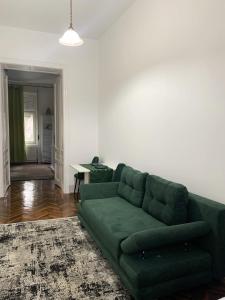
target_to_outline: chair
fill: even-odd
[[[79,192],[80,183],[83,179],[84,181],[84,173],[76,173],[74,176],[75,180],[74,193],[75,196],[76,194],[77,186],[78,188],[78,194]]]
[[[74,191],[74,197],[76,194],[76,189],[79,194],[80,183],[83,179],[84,181],[84,175],[83,173],[79,173],[79,172],[74,175],[75,180]],[[99,158],[100,157],[96,156],[92,159],[91,164],[95,165],[93,164],[98,164],[99,162]],[[78,187],[78,191],[77,189]]]

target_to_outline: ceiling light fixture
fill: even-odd
[[[72,46],[70,47],[76,46],[80,46],[84,43],[82,39],[80,37],[78,33],[74,30],[72,20],[72,0],[70,0],[70,24],[68,29],[64,34],[59,40],[59,43],[66,46]]]

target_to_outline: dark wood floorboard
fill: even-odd
[[[0,224],[9,223],[31,221],[75,216],[77,213],[77,203],[74,199],[74,195],[66,195],[62,194],[61,189],[54,185],[54,181],[48,180],[39,180],[35,181],[13,182],[8,191],[6,198],[0,199]],[[217,300],[225,296],[225,280],[218,282],[214,282],[209,285],[196,288],[189,291],[180,293],[171,297],[162,298],[165,300]]]
[[[9,223],[31,221],[38,220],[59,218],[66,217],[70,217],[76,215],[77,209],[77,205],[74,199],[74,195],[65,195],[62,193],[60,188],[56,187],[53,180],[39,180],[35,181],[20,181],[12,182],[11,186],[8,190],[6,197],[0,200],[0,224]]]

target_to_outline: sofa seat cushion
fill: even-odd
[[[127,167],[124,167],[121,175],[121,179],[119,185],[118,192],[119,196],[123,197],[124,198],[132,204],[138,207],[141,207],[142,205],[144,193],[146,176],[147,176],[147,173],[142,173],[130,167],[126,166]]]
[[[175,225],[185,223],[187,220],[187,210],[188,196],[188,192],[185,186],[164,179],[157,176],[149,175],[147,176],[146,185],[144,198],[143,205],[143,209],[154,217],[168,225]]]
[[[172,248],[157,250],[153,250],[145,254],[145,259],[139,255],[134,255],[130,256],[128,255],[122,254],[120,258],[120,265],[128,278],[132,283],[135,288],[143,288],[148,286],[162,283],[168,281],[198,273],[203,273],[211,271],[211,257],[207,252],[203,251],[198,248],[193,246],[187,251],[184,246],[176,246],[176,248]]]
[[[100,199],[88,200],[83,202],[80,213],[88,223],[90,227],[94,230],[104,246],[110,252],[113,257],[117,259],[121,252],[120,248],[120,244],[122,240],[126,238],[131,234],[135,232],[149,228],[155,228],[166,225],[160,222],[145,212],[140,208],[135,207],[128,202],[122,198],[118,197],[112,197],[114,198]]]

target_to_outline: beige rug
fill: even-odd
[[[11,174],[11,181],[15,181],[34,180],[49,180],[54,179],[54,174],[49,164],[22,164],[20,165],[12,165],[10,170]]]
[[[7,300],[84,300],[96,299],[103,300],[127,300],[131,298],[121,284],[119,279],[113,271],[85,230],[81,228],[77,217],[69,218],[31,222],[0,225],[0,300]]]

